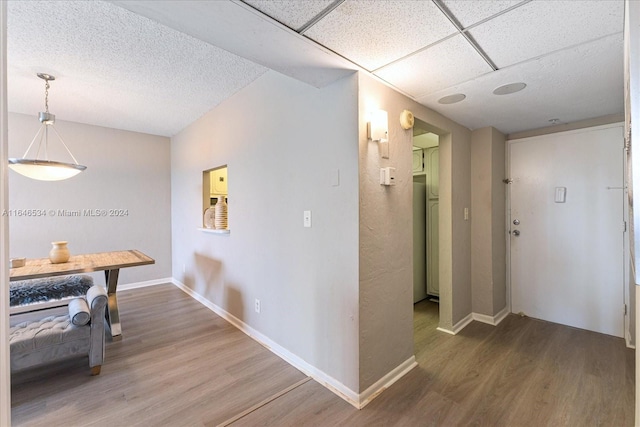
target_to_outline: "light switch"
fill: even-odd
[[[566,199],[566,187],[556,187],[555,190],[555,203],[565,203]]]
[[[311,227],[311,211],[309,210],[303,212],[304,222],[303,220],[304,226],[304,227],[309,228]]]

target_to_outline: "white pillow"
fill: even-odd
[[[82,326],[87,324],[90,320],[90,310],[86,301],[84,298],[75,298],[69,302],[68,309],[69,307],[69,314],[72,324],[78,326]]]

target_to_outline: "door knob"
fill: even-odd
[[[514,225],[519,225],[520,223],[521,222],[517,219],[514,219],[513,222]]]
[[[519,236],[520,235],[520,231],[516,229],[517,230],[513,230],[512,234],[516,236]]]

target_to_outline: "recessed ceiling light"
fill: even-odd
[[[497,88],[493,91],[493,94],[498,95],[505,95],[514,93],[522,90],[526,87],[525,83],[520,82],[518,83],[513,83],[504,85]]]
[[[443,104],[451,104],[459,102],[465,99],[466,95],[459,93],[460,94],[455,94],[443,97],[438,100],[438,103]]]

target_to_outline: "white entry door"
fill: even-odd
[[[624,336],[623,255],[623,127],[615,125],[511,141],[509,145],[510,179],[510,212],[508,216],[510,232],[510,267],[512,312],[571,326],[620,337]]]

